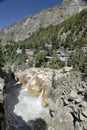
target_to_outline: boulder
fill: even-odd
[[[77,120],[75,124],[75,129],[73,130],[82,130],[82,128],[80,126],[79,122]]]
[[[70,99],[75,100],[73,99],[77,98],[77,94],[73,89],[70,93]]]
[[[54,118],[53,116],[52,123],[52,127],[56,130],[74,130],[73,123],[73,118],[71,114],[67,111],[66,111],[62,105],[62,102],[58,101],[60,102],[56,102],[57,108],[56,114]]]
[[[82,102],[82,97],[78,95],[75,100],[76,103],[78,103]]]
[[[81,121],[85,121],[85,117],[80,111],[80,119]]]
[[[78,89],[78,93],[79,92],[81,93],[85,91],[85,89],[81,87],[79,87]]]
[[[4,83],[0,83],[0,103],[4,102],[3,101],[3,93]]]
[[[64,67],[64,71],[66,72],[70,72],[73,68],[74,67],[66,67],[68,66]]]
[[[32,95],[39,96],[42,89],[43,80],[37,77],[33,77],[35,78],[31,78],[28,83],[27,86],[29,91]]]
[[[69,105],[70,103],[68,100],[64,99],[64,105]]]
[[[87,108],[87,102],[83,100],[84,101],[80,102],[79,106],[85,108]]]
[[[3,91],[4,85],[2,82],[0,85],[0,91],[4,92]]]
[[[87,109],[86,109],[82,111],[82,113],[87,119]]]
[[[71,114],[70,113],[63,110],[59,111],[61,110],[59,110],[55,118],[54,117],[52,121],[52,125],[55,129],[56,130],[74,130],[73,123],[73,118]]]

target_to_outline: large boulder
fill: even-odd
[[[56,108],[56,113],[52,120],[52,127],[56,130],[74,130],[73,122],[73,118],[71,114],[67,111],[65,110],[61,102],[61,100],[57,100],[56,104],[57,110]]]

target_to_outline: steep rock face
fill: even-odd
[[[64,0],[63,4],[61,6],[57,6],[53,8],[51,8],[44,10],[38,14],[36,14],[32,16],[27,17],[20,21],[7,27],[0,31],[0,38],[1,44],[13,43],[12,42],[12,41],[19,42],[17,41],[22,41],[29,37],[34,33],[39,30],[43,28],[45,28],[51,25],[56,25],[62,22],[67,19],[74,14],[78,13],[80,11],[85,8],[87,8],[87,5],[85,1],[83,0]]]

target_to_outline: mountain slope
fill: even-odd
[[[22,48],[24,47],[25,48],[30,48],[37,49],[41,47],[41,48],[45,48],[45,49],[48,47],[45,47],[51,45],[52,46],[52,50],[55,49],[62,48],[60,47],[66,48],[70,48],[74,49],[79,46],[82,46],[87,44],[87,18],[86,13],[87,15],[87,9],[84,9],[84,10],[77,14],[73,16],[67,20],[63,22],[59,25],[52,26],[52,25],[44,29],[43,29],[36,33],[31,37],[21,42],[18,42],[18,45],[16,43],[16,46],[19,46]]]
[[[4,54],[3,57],[4,57],[6,62],[13,64],[13,63],[18,66],[24,64],[24,68],[25,67],[27,56],[25,52],[25,50],[33,50],[34,52],[34,58],[35,58],[37,62],[36,61],[36,66],[40,66],[39,67],[42,65],[46,67],[46,65],[53,68],[53,67],[58,68],[63,67],[64,65],[64,63],[59,60],[55,56],[54,54],[57,54],[58,51],[62,51],[62,52],[70,50],[74,50],[74,52],[81,52],[81,56],[82,54],[83,53],[77,49],[82,49],[82,47],[86,47],[87,45],[87,9],[84,9],[84,10],[77,14],[76,14],[70,18],[59,25],[55,25],[55,26],[52,25],[44,29],[43,29],[36,33],[31,37],[23,41],[16,43],[4,46],[2,50],[4,51],[3,54]],[[77,60],[83,63],[83,57],[81,57],[81,58],[82,59],[78,60],[79,58],[80,57],[77,57],[76,61],[74,61],[78,64]],[[46,56],[50,56],[55,58],[46,60]],[[17,50],[20,49],[22,50],[22,53],[20,54],[17,53]],[[28,66],[32,66],[33,63],[30,60]],[[78,56],[76,53],[74,53],[74,57]],[[84,62],[86,66],[85,58],[84,58]],[[49,66],[47,63],[49,60]],[[70,60],[70,65],[72,65],[71,62]]]
[[[51,25],[55,25],[59,24],[67,19],[74,14],[75,14],[81,11],[82,9],[87,8],[87,4],[82,0],[64,0],[63,4],[61,6],[57,6],[53,8],[51,8],[44,10],[38,14],[32,15],[34,16],[27,17],[20,21],[7,27],[0,31],[0,40],[1,44],[13,43],[11,42],[15,41],[16,42],[25,40],[26,39],[29,37],[30,37],[37,31],[42,30],[40,29],[45,28]]]

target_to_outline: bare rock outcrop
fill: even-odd
[[[14,42],[22,41],[32,36],[35,32],[41,30],[39,29],[45,28],[51,25],[55,25],[59,24],[70,17],[74,14],[75,14],[81,11],[82,9],[87,8],[87,2],[83,0],[64,0],[63,4],[61,6],[57,6],[53,8],[49,8],[40,12],[41,13],[36,14],[32,16],[27,17],[22,20],[18,21],[18,22],[11,25],[5,28],[0,31],[0,40],[1,44],[5,44],[9,43],[7,44]]]
[[[76,72],[72,71],[68,72],[45,68],[29,68],[31,69],[27,69],[24,71],[15,72],[15,76],[16,80],[11,80],[7,83],[6,84],[6,88],[5,90],[6,96],[4,100],[5,116],[6,121],[7,125],[7,130],[22,130],[20,129],[27,130],[59,130],[57,129],[64,130],[86,130],[87,128],[87,79],[86,81],[87,77],[86,75],[82,75],[80,72]],[[55,88],[53,83],[52,82],[53,79],[55,82]],[[52,76],[55,72],[54,80]],[[25,78],[27,82],[24,82]]]
[[[61,84],[58,79],[57,83],[58,85],[56,89],[54,90],[53,95],[56,95],[52,97],[55,99],[60,98],[61,102],[62,100],[63,106],[64,111],[70,112],[68,113],[71,114],[73,118],[74,119],[71,119],[73,122],[74,129],[72,126],[70,129],[79,130],[86,130],[87,128],[87,115],[86,111],[87,107],[87,95],[86,97],[87,89],[87,81],[85,79],[83,80],[81,73],[75,72],[71,72],[70,75],[66,76],[68,77],[64,79],[63,78]],[[58,128],[57,126],[56,130]],[[66,118],[67,120],[67,117]]]
[[[26,129],[33,130],[46,130],[50,128],[52,124],[52,119],[56,113],[56,105],[54,105],[54,103],[49,97],[50,92],[52,89],[52,83],[51,79],[54,72],[55,71],[57,75],[60,75],[60,72],[56,70],[40,68],[32,68],[16,73],[15,72],[15,76],[17,81],[11,79],[8,83],[7,81],[5,88],[5,93],[6,95],[4,101],[5,117],[7,126],[7,130],[21,130],[21,128],[24,130],[28,130]],[[24,80],[25,78],[27,82],[23,82]],[[62,76],[66,76],[64,75],[62,74]],[[65,115],[66,111],[64,114]]]

